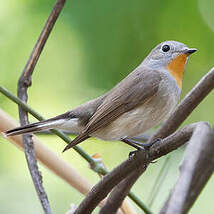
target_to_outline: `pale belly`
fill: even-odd
[[[136,108],[129,112],[125,113],[118,118],[110,124],[104,128],[103,128],[90,135],[104,140],[120,140],[121,138],[138,136],[156,125],[166,118],[176,105],[178,101],[179,97],[178,93],[164,93],[155,95],[152,99],[140,106]]]

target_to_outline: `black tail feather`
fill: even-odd
[[[38,131],[45,130],[53,128],[57,128],[57,126],[59,126],[65,122],[65,121],[70,119],[74,117],[72,114],[72,112],[67,112],[63,114],[57,116],[43,121],[30,124],[20,127],[18,127],[14,129],[6,131],[5,133],[7,136],[11,136],[20,134],[36,132]]]
[[[21,134],[35,132],[42,130],[43,128],[39,126],[39,123],[42,123],[40,122],[31,124],[21,127],[17,127],[17,128],[6,131],[5,133],[7,136],[11,136]]]

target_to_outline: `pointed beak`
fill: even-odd
[[[197,51],[197,49],[193,48],[190,48],[186,49],[182,52],[188,56]]]

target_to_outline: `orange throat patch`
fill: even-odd
[[[185,66],[187,59],[187,54],[182,54],[180,55],[179,55],[168,64],[167,68],[170,73],[174,78],[176,80],[177,84],[180,87],[178,88],[182,88],[182,80]]]

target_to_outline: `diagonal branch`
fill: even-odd
[[[146,164],[143,168],[139,169],[137,173],[136,172],[132,172],[127,178],[129,179],[125,179],[120,182],[117,186],[115,186],[107,200],[105,204],[101,209],[99,213],[99,214],[103,214],[116,213],[119,207],[121,207],[123,201],[127,195],[129,193],[130,189],[136,180],[146,169]],[[145,212],[149,214],[153,214],[148,209],[144,209]],[[124,189],[124,191],[121,191],[121,189]]]
[[[22,101],[27,102],[28,98],[27,91],[28,87],[30,87],[32,82],[31,78],[36,64],[52,29],[65,3],[65,0],[57,0],[45,25],[33,50],[23,71],[20,77],[18,84],[18,96]],[[42,177],[38,169],[38,168],[32,137],[29,133],[25,135],[23,135],[23,139],[25,154],[30,172],[38,195],[44,211],[45,213],[50,214],[52,213],[50,207],[47,196],[42,184]],[[20,121],[21,125],[25,125],[29,123],[28,119],[27,112],[19,106],[19,113]]]
[[[1,93],[17,104],[19,105],[26,111],[39,120],[44,120],[44,118],[37,112],[28,105],[20,100],[19,98],[14,95],[9,91],[1,86],[0,87],[0,93]],[[91,165],[93,165],[93,170],[99,174],[105,175],[109,172],[104,168],[100,166],[102,165],[96,163],[93,158],[80,147],[79,146],[75,146],[74,148],[76,152],[80,155]],[[148,209],[145,205],[135,194],[130,192],[128,195],[142,210],[148,210]],[[50,131],[53,132],[55,134],[68,144],[72,141],[71,140],[67,135],[62,132],[54,129]]]
[[[188,213],[189,209],[190,209],[206,183],[211,176],[214,170],[214,155],[213,157],[214,149],[214,130],[211,130],[207,124],[200,124],[196,129],[186,149],[184,159],[180,168],[180,175],[175,186],[174,187],[167,201],[164,206],[160,212],[160,214],[175,214],[173,213],[179,214],[183,214]]]
[[[202,96],[206,96],[206,93],[203,93],[204,89],[206,92],[206,90],[211,91],[212,87],[213,89],[214,84],[211,84],[210,85],[210,80],[213,83],[213,79],[214,75],[213,69],[208,73],[207,74],[202,80],[204,80],[199,82],[202,82],[204,85],[205,86],[201,88],[201,93],[205,95]],[[10,95],[9,97],[7,93],[4,92],[6,91],[0,91],[4,94],[17,103],[20,103],[16,101],[18,100],[13,100],[15,99],[10,97]],[[25,107],[24,103],[23,103],[20,101],[23,105],[25,108],[25,110],[30,111],[35,117],[35,113],[31,112],[26,104],[26,106]],[[207,87],[205,82],[203,81],[208,81],[209,85],[208,83],[208,87]],[[193,96],[197,99],[198,96],[197,96]],[[193,95],[194,94],[194,90],[192,90]],[[210,78],[205,78],[208,76]],[[184,103],[186,102],[182,101],[181,104],[182,102]],[[199,86],[200,88],[200,84],[198,84]],[[195,87],[196,89],[197,91],[197,87]],[[188,105],[187,101],[186,104],[187,105]],[[192,94],[190,93],[189,93],[190,95]],[[193,102],[194,104],[194,99]],[[178,108],[179,110],[179,105]],[[41,117],[40,120],[42,119]],[[0,88],[1,90],[1,86]],[[195,94],[197,95],[197,93]],[[184,107],[185,109],[185,106]]]
[[[198,123],[196,123],[184,127],[173,134],[166,138],[161,142],[154,145],[150,148],[149,153],[144,150],[135,154],[132,158],[128,159],[122,163],[105,176],[104,176],[102,180],[95,185],[86,197],[79,206],[75,213],[76,214],[90,214],[95,208],[99,203],[99,202],[103,200],[112,189],[131,173],[135,171],[141,171],[149,162],[158,158],[176,149],[181,146],[188,141],[191,136],[194,129]],[[150,158],[148,160],[148,154]]]
[[[153,140],[159,137],[163,138],[174,132],[180,125],[191,113],[197,106],[208,94],[214,87],[214,68],[213,68],[200,80],[192,90],[188,93],[175,110],[167,120],[160,128],[151,138],[150,140]],[[138,171],[135,171],[135,175],[127,177],[123,183],[126,183],[130,185],[124,185],[118,184],[115,188],[120,190],[116,191],[112,191],[109,198],[114,198],[114,202],[113,203],[115,207],[113,208],[117,210],[119,207],[118,208],[120,197],[120,192],[126,192],[131,189],[131,188],[135,182],[133,181],[135,176],[135,181],[137,180],[139,176],[140,176]],[[106,205],[107,207],[109,202],[110,204],[110,200],[108,200]],[[113,207],[112,203],[110,207]],[[143,170],[141,174],[144,172]]]
[[[178,106],[174,112],[169,118],[151,139],[159,137],[163,138],[167,136],[177,129],[182,122],[188,117],[193,110],[208,94],[214,87],[214,69],[213,67],[199,82],[186,96],[181,102]],[[118,184],[132,172],[135,171],[137,172],[140,169],[133,166],[130,168],[128,172],[126,171],[131,161],[129,160],[124,162],[114,170],[104,177],[105,181],[105,185],[103,187],[102,182],[97,184],[79,206],[75,213],[76,214],[87,213],[91,213],[97,205],[102,197],[104,197]],[[184,132],[184,128],[164,139],[161,147],[157,144],[153,145],[150,149],[149,153],[152,161],[153,160],[160,157],[166,154],[184,144],[190,137],[195,126],[196,125],[190,125],[185,128],[189,130]],[[145,153],[143,152],[139,152],[141,157],[139,160],[136,156],[134,159],[135,165],[141,165],[142,168],[146,163],[145,157]],[[115,171],[120,176],[120,180],[111,180],[114,173],[115,175]],[[181,139],[172,141],[174,142],[169,141],[170,138],[176,139],[176,137]],[[126,187],[120,191],[126,191],[126,188],[131,189],[130,185]],[[97,198],[97,202],[90,203],[95,199],[93,198]],[[111,185],[107,186],[110,179],[111,181]],[[103,194],[102,194],[98,191],[103,191]],[[120,203],[114,202],[118,205]],[[166,143],[168,141],[171,143]],[[136,175],[136,180],[138,177]],[[105,194],[104,190],[105,188]]]
[[[51,171],[57,176],[63,180],[69,185],[70,185],[82,194],[85,195],[89,192],[92,187],[92,185],[88,182],[87,178],[86,178],[79,174],[77,170],[73,168],[66,162],[61,158],[50,150],[35,136],[33,136],[34,146],[35,151],[37,159],[38,160]],[[17,123],[14,119],[10,117],[7,113],[0,109],[0,133],[10,129],[11,128],[16,128],[18,124]],[[22,140],[22,136],[18,135],[8,137],[3,134],[2,133],[3,136],[19,149],[24,152],[24,147]],[[118,210],[117,214],[122,214],[122,211],[124,210],[124,214],[133,214],[135,213],[133,207],[131,206],[130,205],[129,201],[125,201],[123,205],[123,209],[119,210]],[[104,199],[99,205],[100,207],[104,205],[105,201]]]

